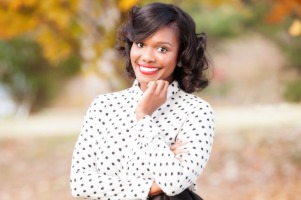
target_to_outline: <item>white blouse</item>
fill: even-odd
[[[179,193],[188,187],[195,191],[195,182],[207,163],[211,152],[214,135],[214,123],[212,110],[209,104],[196,96],[186,93],[180,89],[176,81],[172,82],[168,88],[167,101],[150,116],[146,116],[137,122],[135,112],[136,105],[143,95],[136,80],[131,88],[117,92],[98,96],[91,104],[85,116],[83,125],[73,153],[70,182],[73,196],[104,200],[121,199],[146,199],[152,184],[155,181],[166,194],[171,196]],[[178,139],[188,143],[181,147],[189,152],[177,155],[182,158],[182,162],[174,155],[170,148]]]

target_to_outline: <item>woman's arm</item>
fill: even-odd
[[[135,111],[137,121],[141,120],[143,118],[148,115],[150,115],[149,116],[163,104],[166,102],[167,96],[167,90],[169,85],[168,81],[160,80],[156,80],[158,81],[151,81],[148,83],[148,87],[144,93],[142,99],[139,101]]]
[[[149,168],[156,182],[163,191],[168,195],[176,195],[194,183],[204,168],[209,158],[211,152],[214,134],[214,126],[212,109],[209,104],[201,100],[196,97],[193,106],[187,114],[186,118],[177,136],[177,140],[181,140],[187,142],[183,149],[190,151],[186,154],[183,154],[180,158],[186,162],[179,161],[174,155],[168,146],[165,142],[160,129],[150,116],[146,116],[138,122],[133,130],[137,135],[137,143],[138,149],[144,149],[145,153],[145,158],[148,162]]]
[[[141,100],[139,101],[136,109],[137,125],[133,128],[133,132],[137,134],[136,145],[145,151],[145,157],[144,159],[148,161],[149,170],[152,174],[155,180],[155,183],[168,195],[175,195],[181,192],[194,183],[204,168],[209,158],[212,147],[214,132],[214,125],[212,109],[209,104],[195,97],[194,102],[190,102],[193,106],[189,108],[188,112],[180,131],[177,136],[177,140],[181,140],[187,142],[184,149],[189,151],[189,153],[181,155],[180,160],[174,156],[174,154],[165,142],[163,137],[160,135],[161,131],[157,125],[150,116],[157,109],[166,101],[167,91],[166,81],[158,80],[160,81],[150,82],[149,86],[145,92]],[[186,116],[181,116],[182,118]]]
[[[95,199],[136,199],[134,198],[144,199],[148,196],[149,190],[153,182],[152,180],[146,180],[142,178],[128,177],[121,177],[109,175],[105,173],[101,170],[101,166],[96,167],[96,164],[99,151],[98,147],[97,136],[103,131],[101,128],[102,121],[98,121],[103,119],[101,109],[104,109],[103,99],[96,99],[89,108],[85,116],[83,126],[73,152],[71,172],[70,177],[72,195],[76,197],[81,197]],[[111,162],[106,164],[111,165]]]
[[[172,145],[170,149],[171,149],[171,150],[174,154],[175,157],[184,153],[188,153],[188,151],[186,150],[180,149],[178,149],[182,146],[186,144],[186,142],[178,141],[176,143]],[[153,183],[149,192],[148,196],[155,196],[161,194],[163,191],[162,190],[156,182],[153,182]],[[182,158],[178,157],[177,159],[182,162],[185,161]]]
[[[197,97],[193,103],[195,107],[191,109],[177,136],[177,140],[181,140],[187,142],[184,148],[190,152],[179,157],[183,162],[176,158],[160,134],[161,131],[157,125],[150,116],[157,109],[166,102],[168,81],[158,80],[158,81],[150,82],[147,89],[144,93],[142,98],[138,103],[136,110],[137,124],[133,130],[137,135],[138,137],[136,141],[138,146],[145,151],[145,159],[148,160],[149,169],[154,177],[155,181],[164,192],[169,195],[176,195],[194,183],[208,161],[212,146],[213,141],[214,129],[213,114],[210,105],[205,102],[199,100]]]

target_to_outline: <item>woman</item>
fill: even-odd
[[[189,94],[208,85],[208,80],[205,75],[208,64],[205,55],[205,36],[195,34],[195,25],[191,17],[176,6],[159,3],[153,3],[141,8],[135,6],[129,13],[128,22],[120,28],[118,51],[126,58],[126,70],[129,76],[135,79],[132,87],[122,91],[98,96],[92,103],[86,113],[82,129],[74,150],[71,171],[71,189],[74,196],[96,199],[144,199],[162,193],[171,196],[178,194],[187,188],[195,191],[195,182],[208,161],[213,143],[214,127],[212,110],[209,104],[196,96]]]

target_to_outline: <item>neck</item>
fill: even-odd
[[[144,93],[145,92],[147,88],[147,84],[143,83],[139,83],[139,86],[142,92]]]

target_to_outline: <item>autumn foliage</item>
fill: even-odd
[[[80,31],[79,26],[75,21],[79,5],[79,0],[45,0],[41,1],[37,0],[10,0],[0,2],[0,37],[3,39],[9,39],[23,35],[29,35],[37,41],[41,46],[43,48],[44,56],[51,61],[55,61],[67,58],[77,44],[78,37]]]
[[[74,60],[78,59],[81,69],[87,74],[95,74],[105,81],[112,81],[112,77],[116,79],[121,78],[121,66],[115,65],[110,68],[110,70],[105,71],[102,65],[104,57],[109,55],[115,44],[116,29],[126,15],[127,10],[136,4],[144,5],[154,1],[146,0],[41,0],[0,0],[0,43],[7,43],[2,46],[17,44],[19,43],[29,43],[35,48],[41,48],[37,52],[41,54],[36,56],[36,64],[35,69],[39,69],[40,67],[53,68],[52,70],[65,70],[62,66],[69,68],[71,67],[63,63],[71,59],[74,67]],[[264,16],[262,22],[270,24],[280,24],[288,18],[292,18],[290,27],[284,27],[283,30],[288,32],[291,36],[298,37],[301,35],[301,0],[279,0],[275,1],[269,0],[264,2],[256,0],[206,0],[202,1],[194,0],[181,1],[177,0],[167,0],[161,2],[173,3],[185,9],[189,12],[189,7],[193,12],[194,7],[200,8],[207,7],[214,8],[225,5],[233,7],[239,12],[244,12],[244,15],[257,15],[253,11],[245,12],[248,8],[248,6],[260,3],[264,4],[268,10]],[[13,76],[18,73],[23,74],[25,78],[29,80],[34,73],[26,73],[28,63],[17,63],[21,66],[15,66],[17,72],[7,68],[1,62],[0,65],[0,80],[3,84],[4,77],[12,76],[5,80],[16,80]],[[234,30],[229,26],[225,25],[224,21],[216,27],[220,29]],[[10,87],[16,83],[7,82],[5,84]],[[5,47],[3,54],[8,55],[8,53]],[[18,55],[27,56],[26,52]],[[226,37],[223,30],[221,36]],[[38,61],[43,58],[46,60],[42,62]],[[37,75],[43,77],[46,73]],[[30,49],[30,46],[21,49]],[[0,54],[0,59],[3,60],[3,56]],[[29,59],[20,59],[24,62]],[[15,50],[15,45],[10,47]],[[11,58],[17,58],[14,54]],[[11,63],[12,59],[6,60]],[[30,60],[35,58],[30,56]],[[40,63],[45,63],[42,67]],[[43,85],[39,83],[34,85]],[[234,22],[231,18],[230,22]]]
[[[266,21],[269,23],[279,23],[281,22],[287,17],[294,15],[300,18],[301,18],[301,0],[275,0],[277,1],[272,1],[272,8],[270,12],[268,14],[266,18]]]
[[[79,48],[79,45],[81,38],[88,30],[84,28],[87,21],[83,19],[83,8],[85,4],[83,0],[6,0],[0,0],[0,38],[5,39],[10,39],[24,34],[31,35],[42,47],[44,56],[51,61],[58,61],[67,57],[72,53],[74,49]],[[265,19],[267,23],[279,23],[289,16],[293,15],[301,18],[301,0],[279,0],[275,1],[268,1],[271,5],[271,9],[268,13]],[[120,0],[113,3],[119,8],[120,12],[124,12],[134,5],[139,3],[139,0],[134,0],[128,1],[124,0]],[[215,0],[213,1],[204,1],[203,3],[215,6],[225,3],[233,5],[241,6],[241,1],[235,0]],[[94,4],[105,7],[109,1],[90,1]],[[95,5],[91,11],[91,12],[92,13],[100,12]],[[253,3],[257,3],[257,1],[252,1]],[[196,3],[195,1],[191,1],[192,3]]]
[[[85,23],[83,14],[84,1],[80,0],[42,0],[44,1],[36,0],[2,0],[0,3],[0,38],[5,39],[9,39],[23,35],[29,35],[35,39],[41,46],[45,57],[51,61],[58,61],[67,58],[72,53],[74,49],[78,48],[81,38],[81,36],[85,34]],[[115,3],[120,6],[120,9],[124,11],[131,7],[133,4],[138,3],[138,0],[129,1],[121,0]],[[104,7],[107,2],[105,1],[90,1]],[[97,7],[93,7],[96,8],[90,12],[98,12]]]

